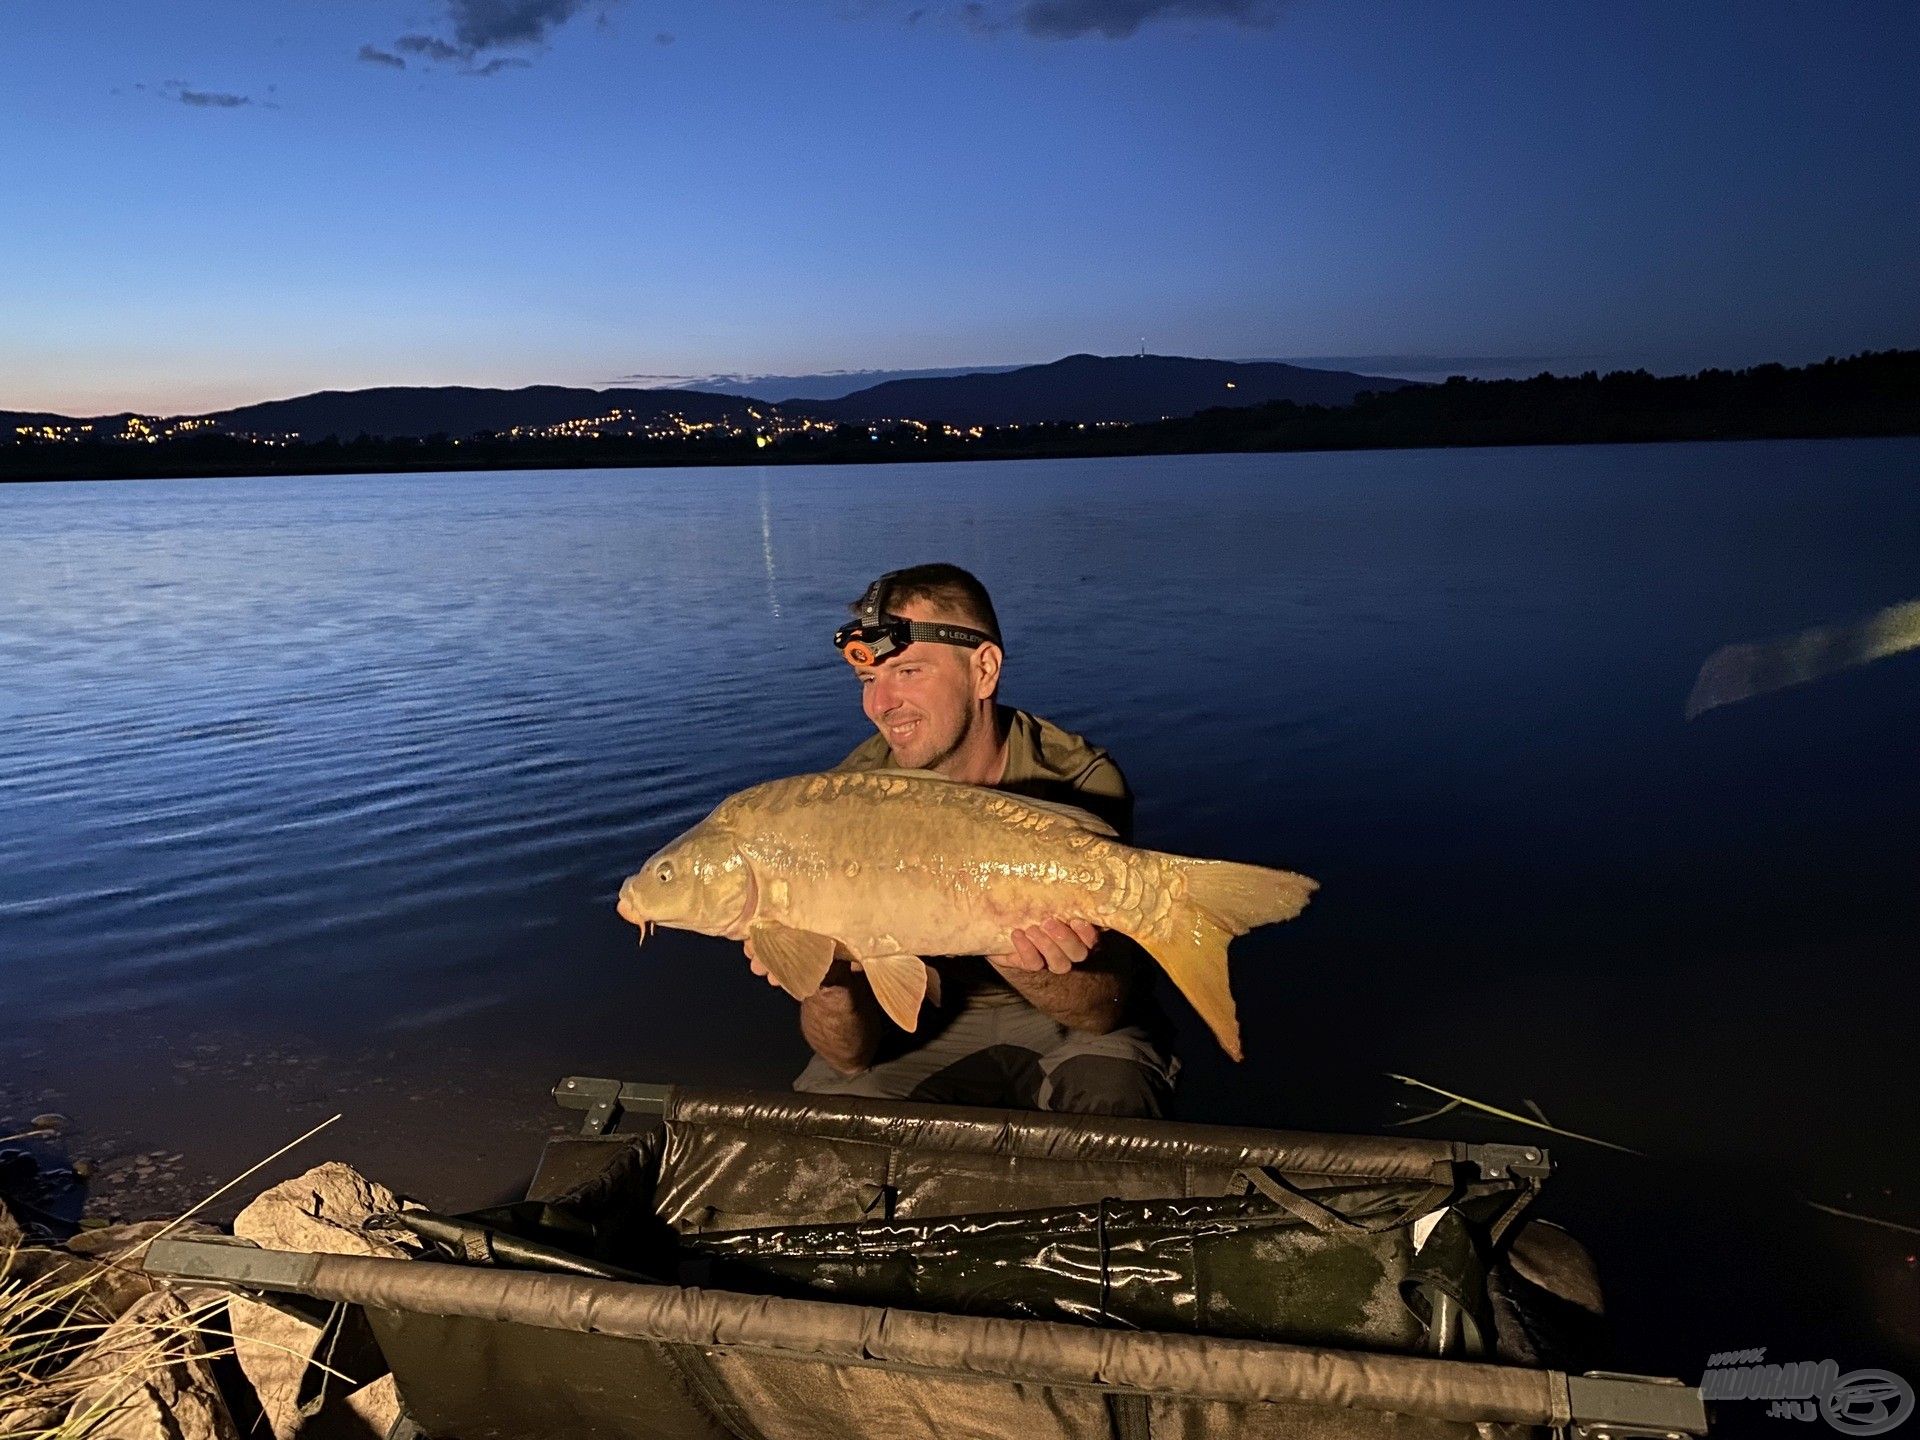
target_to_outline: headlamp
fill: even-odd
[[[943,643],[970,648],[1000,643],[998,635],[946,622],[917,622],[886,612],[885,601],[897,571],[885,574],[870,585],[859,603],[857,618],[835,630],[834,645],[850,664],[863,667],[876,665],[915,642]]]

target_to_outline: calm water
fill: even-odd
[[[1235,947],[1248,1062],[1233,1068],[1188,1023],[1188,1116],[1376,1131],[1409,1114],[1395,1070],[1648,1152],[1644,1161],[1564,1140],[1546,1206],[1598,1250],[1629,1363],[1696,1375],[1707,1350],[1754,1346],[1857,1366],[1919,1359],[1914,1237],[1812,1212],[1808,1199],[1918,1224],[1914,962],[1920,929],[1920,654],[1685,721],[1682,706],[1700,662],[1718,646],[1856,618],[1920,596],[1920,443],[1864,441],[808,469],[699,469],[0,487],[0,1076],[0,1120],[52,1096],[99,1139],[185,1150],[227,1174],[336,1108],[348,1110],[329,1147],[433,1198],[479,1203],[523,1176],[549,1119],[542,1092],[562,1072],[783,1086],[804,1059],[791,1008],[720,942],[664,935],[640,954],[611,905],[621,875],[734,788],[834,761],[863,736],[854,683],[827,643],[843,605],[879,570],[939,557],[976,569],[998,597],[1010,644],[1006,698],[1099,739],[1131,774],[1144,843],[1305,869],[1325,886],[1306,918]],[[1514,1132],[1453,1114],[1428,1127],[1473,1137]]]

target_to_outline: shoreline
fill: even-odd
[[[148,429],[117,440],[38,438],[25,426],[0,453],[0,481],[27,481],[602,468],[812,465],[1108,458],[1236,453],[1313,453],[1730,441],[1892,438],[1920,435],[1920,350],[1888,350],[1789,369],[1778,365],[1659,378],[1641,371],[1485,381],[1454,377],[1441,384],[1361,393],[1349,403],[1331,406],[1283,400],[1134,422],[1053,420],[987,423],[901,418],[846,421],[772,435],[742,429],[712,440],[636,438],[631,432],[521,436],[491,428],[453,436],[272,437],[220,431],[158,441]]]
[[[1886,430],[1847,430],[1543,440],[1474,439],[1281,446],[1198,446],[1190,448],[1109,447],[986,452],[894,450],[823,455],[773,454],[770,448],[718,455],[657,457],[644,455],[570,456],[547,454],[520,460],[474,463],[470,457],[437,458],[410,464],[387,457],[360,464],[291,465],[277,468],[193,466],[112,473],[0,473],[0,486],[63,483],[116,483],[125,481],[259,479],[341,476],[528,472],[554,470],[700,469],[818,467],[1146,458],[1170,456],[1345,453],[1593,448],[1668,445],[1775,443],[1839,440],[1891,440],[1920,438],[1920,427]]]

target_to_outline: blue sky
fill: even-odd
[[[1,0],[0,408],[194,410],[327,388],[399,383],[610,384],[627,378],[1012,364],[1084,351],[1255,357],[1472,357],[1478,370],[1739,364],[1920,343],[1919,10],[1908,4],[1506,4],[1227,0],[179,0]]]

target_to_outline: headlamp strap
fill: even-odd
[[[907,621],[907,631],[910,641],[941,643],[974,648],[987,643],[999,644],[995,637],[976,629],[937,622]]]
[[[902,643],[929,642],[976,648],[984,644],[1000,644],[998,636],[978,629],[941,622],[910,621],[887,613],[886,606],[895,579],[901,572],[896,570],[882,575],[869,586],[859,602],[857,625],[844,628],[838,640],[854,630],[867,632],[875,640],[871,645],[858,639],[843,648],[843,653],[854,664],[868,664],[897,648],[879,635],[890,630]]]
[[[896,570],[883,574],[870,585],[862,597],[859,608],[861,626],[876,627],[881,624],[886,612],[886,601],[892,582],[900,572]]]

